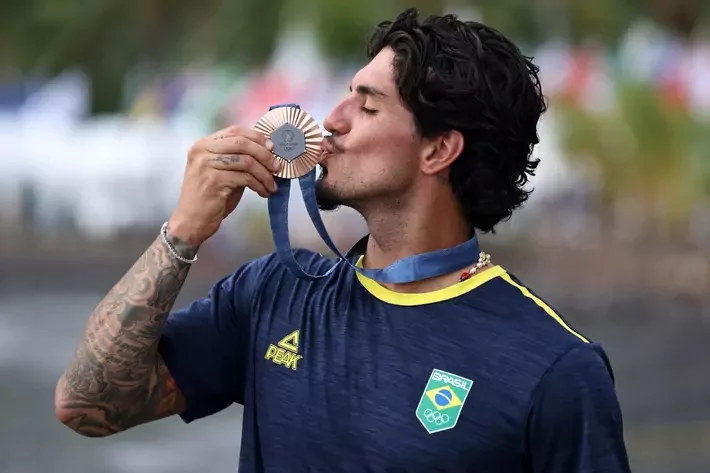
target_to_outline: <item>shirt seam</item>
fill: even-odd
[[[531,391],[529,398],[526,404],[526,410],[525,421],[523,424],[522,440],[523,438],[523,455],[526,451],[525,446],[525,442],[527,439],[527,434],[528,424],[533,406],[533,402],[541,386],[542,383],[548,374],[569,354],[573,351],[579,349],[588,349],[594,344],[590,344],[578,345],[574,345],[570,347],[558,356],[547,368],[542,374]]]

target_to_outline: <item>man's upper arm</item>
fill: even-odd
[[[567,352],[548,370],[533,394],[528,421],[526,453],[530,464],[530,471],[537,473],[590,473],[594,472],[625,473],[630,471],[623,435],[622,415],[615,390],[613,376],[604,352],[595,344],[582,345]]]
[[[206,297],[194,301],[187,306],[172,313],[167,320],[159,346],[159,352],[185,401],[185,405],[180,415],[184,421],[189,422],[219,412],[235,402],[242,403],[250,336],[252,298],[258,287],[263,258],[243,266],[232,275],[221,280],[212,287]]]

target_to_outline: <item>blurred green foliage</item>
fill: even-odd
[[[696,209],[696,205],[710,195],[710,161],[707,156],[710,145],[710,121],[698,120],[688,108],[671,95],[660,94],[654,86],[621,80],[615,84],[615,100],[610,110],[592,110],[560,97],[555,99],[555,110],[559,114],[563,149],[571,163],[588,172],[601,187],[599,194],[601,210],[620,201],[633,201],[646,220],[649,234],[663,232],[662,226],[672,227],[687,224]]]
[[[119,112],[125,106],[127,76],[146,81],[162,78],[195,63],[235,72],[264,64],[270,57],[282,31],[290,26],[313,27],[323,53],[337,65],[363,61],[367,39],[378,22],[392,18],[407,7],[417,7],[422,14],[441,14],[448,10],[468,10],[484,22],[501,30],[529,50],[547,39],[557,38],[570,44],[594,43],[612,49],[633,22],[648,17],[682,37],[691,37],[696,26],[710,17],[710,1],[704,0],[448,0],[358,0],[48,0],[4,0],[0,5],[0,81],[21,76],[48,78],[67,68],[81,68],[90,79],[92,114]],[[615,83],[617,102],[612,110],[600,114],[557,97],[555,106],[562,118],[565,154],[576,164],[595,174],[602,186],[600,205],[609,205],[622,199],[636,199],[646,208],[645,212],[669,223],[689,218],[695,204],[710,193],[710,161],[706,156],[710,145],[710,125],[693,120],[686,108],[678,107],[649,86],[630,83]]]
[[[411,6],[418,7],[423,14],[444,12],[448,8],[473,8],[484,21],[531,47],[552,35],[574,42],[592,40],[612,45],[634,19],[644,15],[658,18],[671,28],[687,34],[695,19],[708,11],[710,2],[699,0],[598,0],[592,3],[573,0],[461,0],[455,1],[433,0],[393,1],[363,0],[355,2],[344,0],[107,0],[4,0],[0,8],[0,79],[15,72],[43,77],[51,76],[66,68],[80,66],[92,80],[92,113],[114,112],[122,107],[125,74],[137,68],[157,76],[165,74],[194,61],[218,63],[223,66],[246,67],[263,64],[272,53],[280,31],[294,21],[309,22],[316,30],[319,41],[327,55],[337,61],[349,61],[355,58],[363,59],[365,41],[375,24]]]

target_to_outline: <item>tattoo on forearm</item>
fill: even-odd
[[[220,155],[211,158],[210,160],[214,162],[218,162],[225,165],[233,165],[241,163],[241,157],[237,155]]]
[[[100,303],[88,321],[83,338],[78,347],[74,358],[59,384],[61,408],[70,420],[67,424],[75,430],[89,436],[103,436],[121,431],[142,423],[179,412],[182,408],[182,399],[157,351],[164,323],[188,274],[189,266],[172,257],[161,240],[157,239]],[[172,242],[180,253],[190,258],[198,250],[174,238]]]

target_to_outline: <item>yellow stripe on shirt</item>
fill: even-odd
[[[560,316],[543,301],[534,295],[525,287],[517,283],[506,273],[501,276],[501,278],[520,290],[522,294],[532,300],[565,329],[578,338],[586,343],[591,343],[587,339],[569,327]]]

